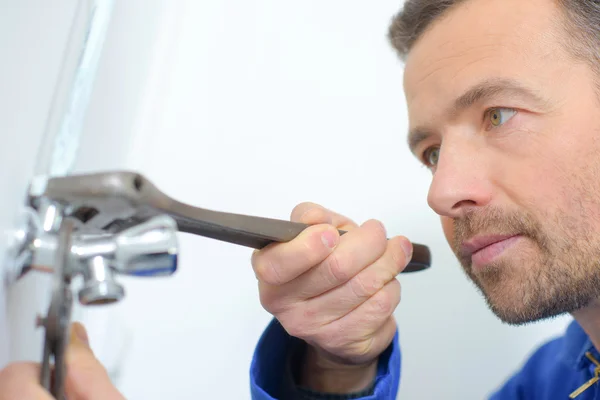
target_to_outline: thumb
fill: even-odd
[[[71,327],[70,342],[66,352],[67,375],[65,384],[66,396],[68,399],[79,400],[124,400],[124,398],[113,385],[105,368],[95,356],[89,344],[89,340],[86,330],[82,324],[75,322]]]

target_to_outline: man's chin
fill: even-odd
[[[505,301],[507,299],[499,299],[495,301],[484,295],[487,304],[492,313],[504,323],[513,326],[522,326],[542,321],[556,318],[564,314],[573,312],[574,310],[568,309],[561,307],[557,304],[549,304],[543,305],[539,304],[535,306],[527,306],[524,304],[510,304]]]
[[[589,307],[600,298],[600,274],[595,273],[595,265],[583,268],[583,272],[592,271],[588,273],[583,274],[570,264],[554,264],[547,262],[531,262],[495,263],[475,272],[470,265],[462,264],[464,270],[472,282],[483,296],[490,310],[505,324],[519,326],[555,318],[565,314],[572,314],[577,311]]]
[[[537,313],[533,313],[529,310],[518,310],[513,308],[509,309],[504,308],[493,304],[492,302],[488,301],[488,306],[493,313],[501,321],[505,324],[513,326],[522,326],[537,322],[551,317],[546,315]]]
[[[496,285],[489,286],[479,283],[477,285],[480,292],[483,296],[488,307],[496,317],[500,319],[505,324],[513,326],[521,326],[557,317],[569,311],[562,308],[563,304],[547,301],[537,296],[533,298],[531,296],[527,301],[523,293],[515,292],[513,285],[503,285],[504,282],[495,281]]]

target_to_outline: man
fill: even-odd
[[[566,399],[581,386],[580,399],[600,398],[598,384],[592,379],[589,389],[582,385],[600,373],[600,346],[600,100],[600,2],[588,0],[407,0],[403,12],[394,19],[389,33],[393,44],[405,62],[404,88],[409,112],[409,147],[433,174],[427,203],[440,215],[445,235],[467,275],[480,289],[493,312],[504,322],[517,325],[570,312],[576,320],[563,337],[547,344],[535,353],[522,370],[493,395],[491,399]],[[307,398],[395,398],[399,373],[399,350],[391,313],[400,298],[400,287],[394,277],[409,257],[399,237],[386,242],[382,226],[371,220],[359,228],[345,218],[324,210],[303,205],[293,213],[293,219],[314,224],[300,239],[255,253],[253,264],[260,281],[262,304],[278,319],[266,332],[253,365],[254,382],[269,393],[255,398],[290,398],[266,380],[285,365],[278,354],[291,353],[295,384],[323,393],[338,393],[339,397],[312,395]],[[296,349],[283,342],[284,330],[302,340]],[[330,224],[351,231],[341,238],[335,236]],[[318,240],[322,231],[330,235]]]
[[[540,347],[523,368],[490,397],[494,400],[525,399],[600,399],[596,377],[600,372],[600,280],[597,263],[600,247],[600,52],[600,2],[589,0],[408,0],[402,12],[394,19],[390,31],[391,42],[406,63],[404,85],[410,121],[409,146],[418,159],[431,169],[432,181],[427,203],[440,215],[445,235],[468,277],[477,285],[493,312],[505,323],[517,325],[570,312],[576,320],[563,336]],[[392,313],[400,301],[400,285],[395,278],[411,256],[411,245],[404,236],[387,239],[384,227],[378,221],[368,221],[360,226],[345,217],[314,204],[301,204],[292,212],[292,219],[313,225],[291,242],[272,246],[253,254],[252,263],[259,283],[261,304],[276,317],[258,344],[251,370],[253,399],[395,399],[401,370],[397,329]],[[350,231],[341,238],[336,228]]]

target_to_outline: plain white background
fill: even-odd
[[[170,195],[190,204],[218,210],[287,219],[292,208],[301,201],[314,201],[353,217],[358,223],[374,217],[386,225],[389,235],[402,234],[433,249],[433,268],[427,272],[399,277],[403,287],[402,303],[397,310],[403,355],[402,383],[398,399],[483,399],[515,370],[538,344],[562,332],[569,317],[518,328],[502,325],[486,307],[480,295],[466,279],[443,238],[437,216],[425,204],[430,175],[409,153],[405,141],[407,118],[402,88],[402,67],[385,39],[388,22],[401,6],[401,1],[345,1],[205,0],[201,1],[125,0],[117,3],[86,125],[77,171],[84,172],[112,169],[134,169],[141,172]],[[250,265],[250,249],[181,233],[181,265],[176,277],[155,280],[125,279],[127,297],[122,303],[105,309],[77,310],[76,316],[89,323],[93,345],[128,399],[143,400],[216,398],[249,399],[249,366],[257,340],[271,318],[259,304],[256,281]],[[0,13],[20,19],[2,30],[8,51],[1,56],[17,66],[2,71],[1,82],[13,84],[0,91],[3,115],[34,121],[44,117],[43,107],[30,108],[27,102],[12,100],[18,95],[36,99],[52,78],[48,72],[59,59],[30,44],[41,31],[59,48],[61,43],[57,16],[41,18],[35,10],[46,2],[35,0],[20,0],[17,6],[4,0]],[[39,125],[21,123],[15,127],[1,119],[3,142],[40,129]],[[39,60],[36,65],[14,59],[24,47]],[[9,305],[26,315],[40,305],[21,301]],[[26,358],[34,357],[37,343],[24,343],[30,352],[12,350]],[[51,9],[69,12],[75,1],[62,0]],[[11,170],[17,163],[3,152],[2,168]],[[5,186],[18,198],[24,176],[20,174],[17,186]],[[43,74],[32,86],[30,78]]]
[[[75,8],[75,1],[59,1],[54,8],[49,2],[33,1],[16,2],[1,0],[0,6],[0,133],[2,140],[0,147],[0,192],[2,196],[2,204],[0,208],[0,259],[3,263],[0,267],[0,277],[4,278],[6,248],[11,244],[20,219],[20,213],[25,201],[25,193],[36,168],[38,151],[45,130],[47,117],[59,74],[62,57]],[[42,332],[33,328],[37,311],[43,311],[48,302],[48,276],[28,276],[8,290],[0,286],[0,365],[4,365],[7,360],[37,357],[41,355]],[[10,309],[4,309],[8,297]],[[12,332],[10,343],[7,337]]]

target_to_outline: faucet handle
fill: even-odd
[[[164,276],[173,274],[177,271],[179,247],[177,236],[177,224],[174,219],[167,215],[159,215],[141,223],[133,226],[117,234],[115,238],[115,253],[111,265],[117,273],[125,275],[140,276]]]

